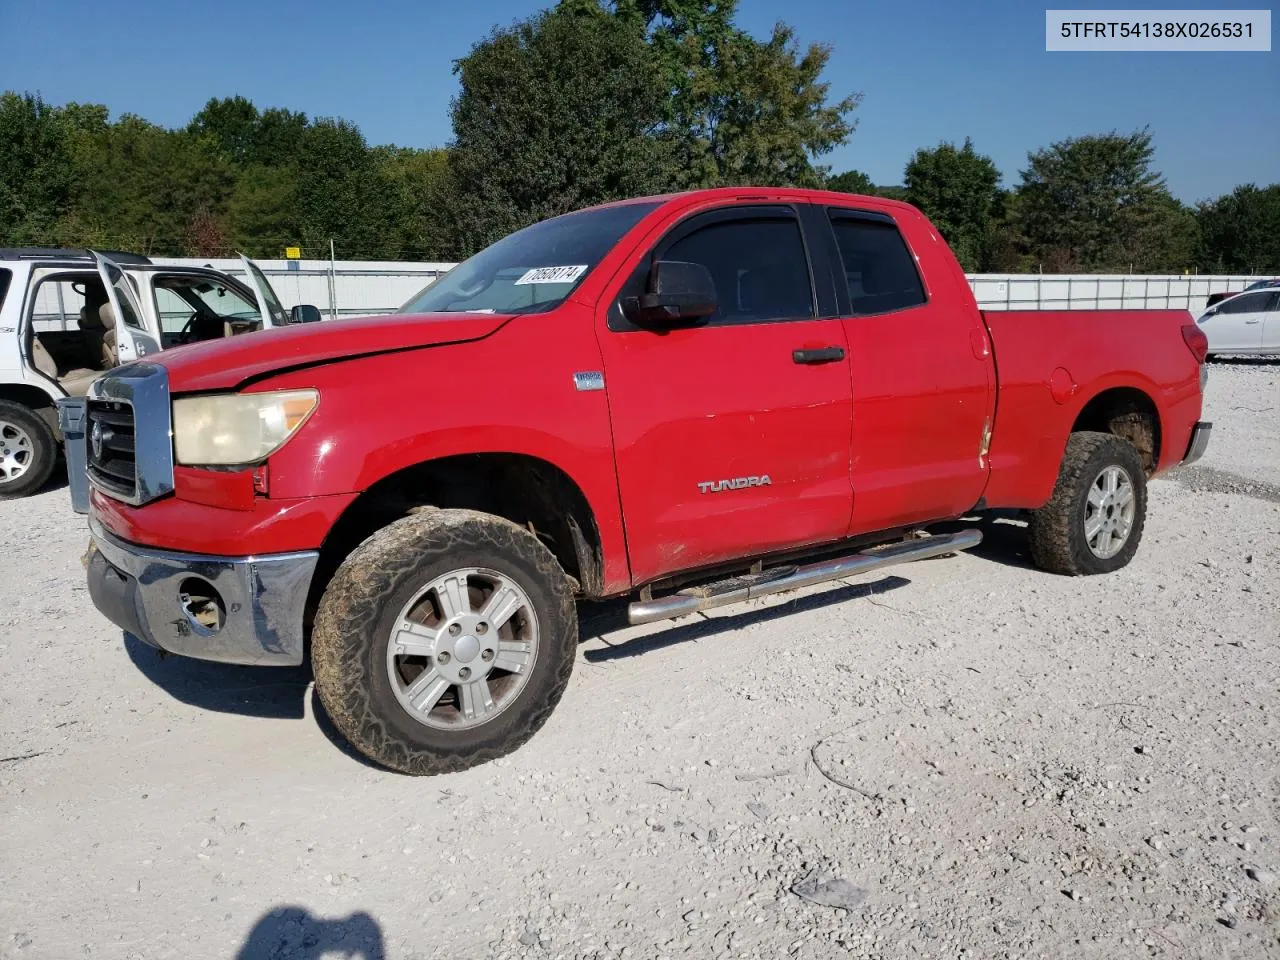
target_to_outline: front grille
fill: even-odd
[[[121,498],[133,499],[137,492],[137,475],[134,407],[129,402],[90,400],[87,406],[86,433],[88,470],[90,477],[102,487]]]
[[[134,362],[120,367],[92,383],[88,391],[85,415],[86,472],[91,485],[103,494],[135,506],[143,505],[173,492],[174,476],[171,409],[167,373],[161,366],[147,362]]]

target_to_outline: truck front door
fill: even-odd
[[[918,242],[914,250],[907,244],[899,221],[887,211],[829,207],[825,214],[834,238],[838,288],[849,346],[854,404],[852,464],[853,512],[850,534],[883,530],[954,516],[973,508],[982,495],[988,476],[986,449],[994,415],[995,370],[985,326],[961,271],[937,238],[932,241],[923,220],[909,221]],[[898,218],[914,216],[895,212]]]
[[[782,204],[727,207],[693,215],[671,227],[600,309],[599,328],[621,500],[633,578],[641,583],[667,574],[782,549],[839,539],[847,528],[851,507],[849,464],[852,402],[842,323],[818,300],[830,297],[830,287],[815,289],[800,220],[794,207]],[[661,259],[706,265],[716,282],[717,314],[697,325],[660,332],[634,327],[624,316],[620,300],[644,291],[651,262]]]

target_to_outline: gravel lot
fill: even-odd
[[[306,672],[225,667],[158,656],[123,637],[90,606],[79,561],[88,537],[63,488],[0,506],[0,956],[28,958],[489,957],[1280,957],[1280,362],[1213,363],[1206,410],[1216,434],[1203,464],[1153,483],[1147,531],[1135,562],[1113,577],[1068,580],[1029,570],[1018,526],[996,521],[974,554],[908,565],[879,580],[859,581],[666,625],[614,630],[614,609],[591,610],[571,688],[546,728],[512,757],[456,776],[417,780],[372,769],[338,745],[316,708]]]

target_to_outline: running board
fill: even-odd
[[[672,595],[631,603],[628,609],[629,622],[635,625],[682,617],[693,613],[877,570],[894,565],[935,557],[972,548],[982,541],[982,533],[976,529],[958,533],[932,536],[908,541],[806,566],[788,566],[732,578],[704,586],[684,589]]]

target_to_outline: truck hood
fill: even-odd
[[[514,317],[510,314],[441,313],[437,314],[399,314],[352,318],[275,328],[217,340],[171,348],[145,358],[164,367],[168,371],[171,393],[234,389],[267,375],[349,359],[475,340],[489,336]]]

